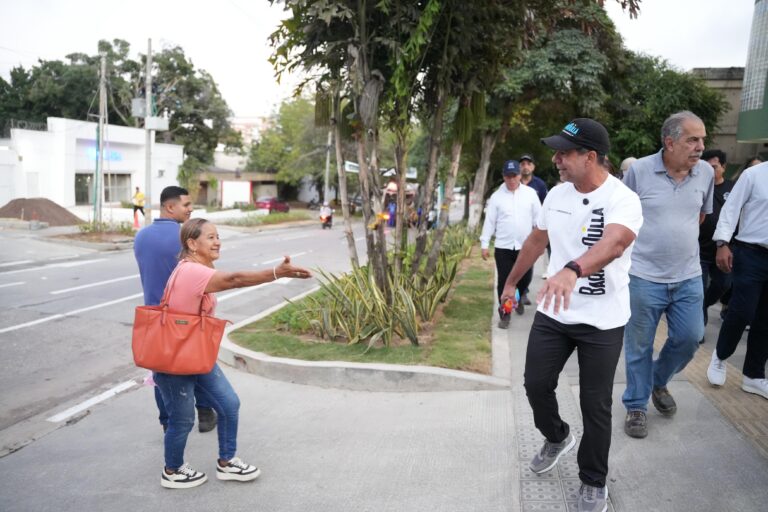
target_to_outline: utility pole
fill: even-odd
[[[97,167],[95,175],[94,186],[95,199],[94,206],[94,222],[100,224],[102,221],[103,188],[104,136],[107,98],[106,100],[106,54],[101,52],[100,57],[101,59],[99,97],[99,115],[97,144],[98,148],[97,159]]]
[[[329,174],[330,156],[332,141],[332,136],[333,132],[332,127],[329,130],[328,134],[326,150],[325,175],[324,182],[324,189],[323,202],[330,204],[329,193],[330,186],[329,183]]]
[[[152,172],[151,165],[152,161],[151,156],[151,145],[153,137],[153,130],[149,129],[147,125],[149,118],[153,116],[152,93],[152,60],[151,37],[148,41],[148,49],[146,61],[145,84],[146,111],[145,116],[145,153],[146,157],[145,166],[145,203],[146,207],[145,214],[145,226],[152,224],[152,199],[151,190]]]

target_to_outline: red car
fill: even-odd
[[[275,212],[289,212],[290,208],[288,203],[280,200],[275,197],[266,196],[258,198],[255,202],[256,209],[267,209],[270,213]]]

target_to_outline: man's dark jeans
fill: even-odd
[[[717,266],[715,262],[701,260],[702,279],[704,290],[704,320],[705,326],[708,322],[707,309],[721,299],[731,286],[732,280],[732,274],[722,272]]]
[[[747,349],[742,375],[752,379],[765,379],[765,366],[768,359],[768,250],[744,246],[737,243],[732,245],[733,255],[733,278],[732,293],[727,313],[720,330],[717,345],[717,357],[722,360],[731,356],[735,350],[747,325],[751,325],[747,341]]]
[[[573,350],[577,350],[579,369],[580,403],[584,426],[584,432],[578,451],[579,476],[582,482],[592,486],[605,487],[611,438],[611,415],[613,381],[616,368],[622,348],[624,326],[602,331],[587,324],[567,325],[556,321],[537,311],[530,333],[527,349],[524,380],[529,403],[533,411],[535,426],[551,443],[560,443],[568,437],[570,428],[560,417],[555,389],[558,383],[558,377]]]
[[[497,296],[500,300],[505,282],[515,263],[520,251],[508,249],[494,248],[494,257],[496,265],[498,277],[497,288]],[[521,295],[528,292],[528,288],[532,280],[532,274],[533,270],[531,267],[523,276],[517,284],[517,287]]]

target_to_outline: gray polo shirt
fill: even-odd
[[[641,158],[631,165],[624,177],[624,183],[639,196],[642,206],[643,224],[634,245],[630,274],[655,283],[675,283],[701,275],[698,238],[699,232],[699,213],[710,214],[713,208],[714,170],[707,162],[700,160],[685,179],[678,183],[669,176],[662,160],[662,150],[657,153]]]

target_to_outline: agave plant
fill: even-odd
[[[348,344],[367,343],[369,349],[380,341],[387,347],[395,337],[406,339],[418,347],[420,326],[433,318],[440,303],[444,302],[454,282],[460,261],[468,256],[477,237],[460,225],[450,228],[446,233],[441,254],[434,272],[428,276],[418,275],[408,276],[401,274],[396,278],[390,273],[388,280],[392,296],[389,303],[377,285],[373,274],[368,266],[358,267],[345,274],[339,275],[318,270],[321,291],[305,299],[302,307],[297,309],[305,316],[304,320],[318,337],[330,340],[345,340]],[[411,248],[407,248],[407,258],[413,252]]]

